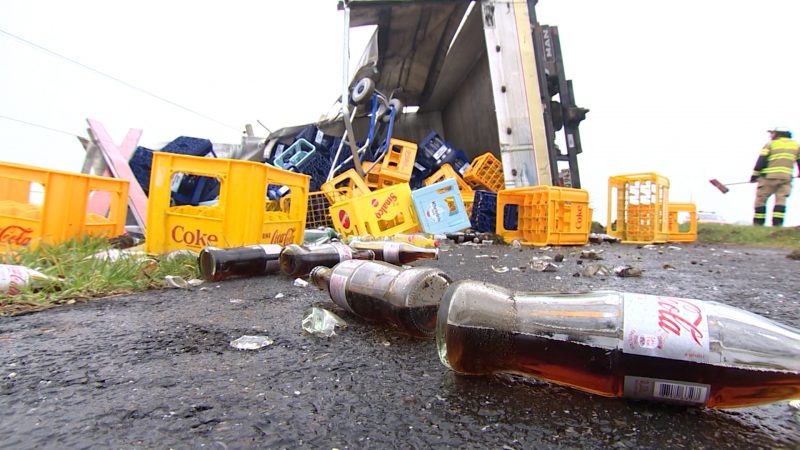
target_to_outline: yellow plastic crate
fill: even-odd
[[[333,225],[329,213],[330,202],[327,197],[326,193],[319,191],[309,193],[308,205],[306,219],[306,228],[311,228],[332,227]]]
[[[538,246],[553,245],[585,245],[588,241],[592,219],[592,212],[589,206],[589,195],[586,190],[580,189],[545,186],[535,186],[509,189],[498,192],[496,226],[497,233],[507,242],[519,240],[521,244]],[[516,224],[512,214],[516,209]]]
[[[333,178],[329,181],[322,184],[320,188],[326,197],[329,203],[332,204],[347,200],[351,198],[366,194],[370,192],[370,188],[354,169],[350,169]]]
[[[249,161],[198,157],[154,151],[148,205],[147,232],[145,243],[145,251],[152,254],[159,254],[181,249],[199,250],[206,246],[214,246],[224,248],[266,243],[285,245],[303,242],[309,191],[309,176],[287,171],[264,164]],[[174,176],[179,173],[213,177],[220,181],[220,193],[217,204],[210,206],[170,206],[171,184]],[[275,203],[266,201],[266,191],[269,184],[287,186],[291,191],[277,203],[279,210],[275,211]]]
[[[398,139],[390,139],[388,149],[381,162],[381,168],[378,175],[379,179],[378,182],[379,188],[383,188],[402,183],[408,183],[411,177],[417,152],[417,144],[412,142],[405,141]]]
[[[465,172],[463,178],[474,190],[485,190],[497,192],[505,188],[505,184],[502,164],[490,151],[475,158]]]
[[[10,251],[21,246],[35,246],[42,242],[53,244],[84,235],[105,235],[111,237],[123,234],[126,219],[129,182],[125,180],[53,170],[12,163],[0,162],[0,252]],[[110,199],[109,210],[101,214],[88,212],[89,199],[95,196],[106,196]],[[42,200],[41,204],[29,200],[39,196]]]
[[[462,190],[460,193],[465,206],[466,211],[468,216],[471,217],[472,207],[474,202],[475,192],[471,191],[466,192]]]
[[[638,174],[619,175],[610,177],[608,184],[608,198],[607,233],[625,243],[639,243],[646,244],[667,242],[669,238],[668,207],[669,180],[665,177],[654,173],[636,173]]]
[[[370,190],[376,190],[381,188],[380,183],[380,178],[381,164],[375,164],[374,162],[366,161],[362,161],[362,168],[365,173],[365,177],[363,180],[364,182]]]
[[[445,163],[435,172],[430,176],[424,180],[424,184],[428,186],[448,178],[452,178],[456,180],[459,190],[462,194],[465,192],[473,192],[473,190],[457,172],[453,168],[451,164]]]
[[[365,195],[334,204],[329,209],[334,229],[343,236],[359,235],[388,236],[400,233],[410,233],[419,231],[419,226],[411,198],[411,190],[407,182],[377,190]]]
[[[668,209],[668,225],[669,231],[668,242],[693,242],[697,240],[697,212],[695,203],[686,203],[670,202]]]

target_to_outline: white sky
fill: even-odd
[[[100,1],[3,0],[0,30],[10,33],[214,119],[200,117],[44,52],[0,33],[0,115],[66,132],[49,131],[0,117],[1,160],[79,172],[84,150],[73,135],[86,136],[86,118],[100,119],[118,143],[130,127],[144,130],[140,145],[151,147],[183,135],[207,138],[215,142],[239,143],[244,123],[252,123],[257,134],[265,134],[256,119],[273,129],[313,121],[328,110],[341,90],[343,17],[334,0],[196,2],[181,0]],[[785,126],[800,134],[800,71],[797,63],[799,2],[790,0],[734,1],[540,0],[537,11],[540,23],[559,26],[567,76],[573,80],[577,103],[592,110],[580,127],[584,153],[578,157],[583,187],[589,191],[595,219],[605,224],[608,176],[651,171],[669,177],[671,201],[694,201],[700,210],[717,211],[729,220],[751,221],[754,185],[732,186],[729,194],[722,194],[707,181],[714,177],[724,183],[747,181],[769,127]],[[788,202],[787,225],[800,225],[800,191],[796,186]],[[366,34],[353,34],[353,59],[359,58]]]

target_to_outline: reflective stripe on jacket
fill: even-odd
[[[773,179],[791,179],[795,163],[798,163],[800,168],[800,147],[797,142],[787,138],[778,138],[773,140],[761,150],[759,158],[753,171],[753,176],[762,176]]]

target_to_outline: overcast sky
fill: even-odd
[[[207,138],[219,143],[239,143],[243,124],[252,123],[257,134],[265,134],[257,119],[272,129],[313,121],[328,110],[341,90],[343,17],[334,0],[196,2],[179,0],[100,1],[4,0],[0,22],[0,114],[1,160],[79,172],[84,152],[75,135],[86,136],[86,117],[101,120],[118,143],[130,127],[144,130],[140,145],[155,146],[183,135]],[[589,191],[596,219],[605,225],[608,176],[653,171],[671,179],[670,200],[695,202],[700,210],[720,212],[727,220],[751,221],[754,184],[732,186],[729,194],[722,194],[707,181],[715,177],[724,183],[747,181],[769,127],[786,126],[800,132],[800,72],[797,61],[799,2],[789,0],[733,1],[540,0],[537,11],[540,23],[559,26],[567,76],[573,80],[577,103],[592,110],[581,126],[584,153],[578,158],[583,187]],[[800,193],[796,186],[788,202],[787,225],[800,225]],[[41,47],[121,80],[115,81],[35,47]],[[366,33],[355,32],[353,58],[359,57]]]

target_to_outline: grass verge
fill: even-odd
[[[698,224],[698,241],[706,243],[744,245],[775,248],[796,249],[800,248],[800,227],[758,227],[750,225],[704,224]]]
[[[105,238],[87,237],[82,239],[67,241],[57,245],[41,245],[34,249],[23,249],[17,253],[0,255],[0,263],[21,265],[59,279],[55,282],[38,283],[22,288],[20,293],[13,295],[0,293],[0,315],[12,315],[46,309],[61,304],[83,301],[93,298],[110,296],[163,287],[164,276],[173,275],[189,278],[197,278],[196,258],[188,255],[154,258],[139,254],[119,258],[115,260],[95,258],[91,255],[110,250],[111,246]]]

